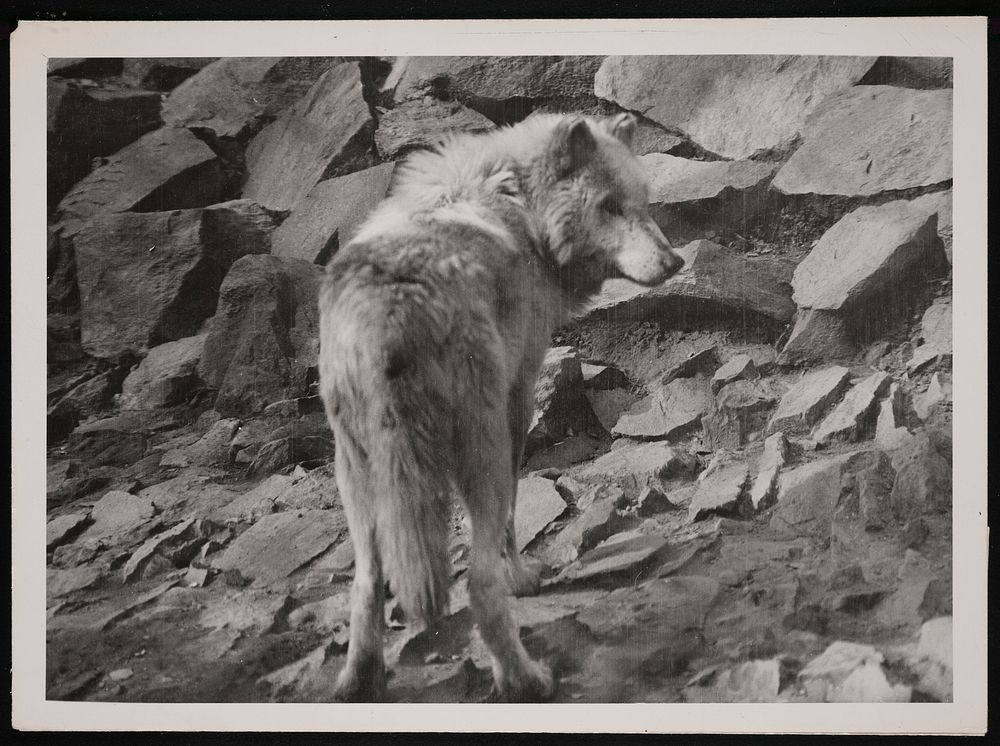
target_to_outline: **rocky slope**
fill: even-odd
[[[653,215],[688,260],[684,272],[654,290],[612,281],[587,315],[557,332],[536,393],[536,413],[520,484],[517,521],[523,551],[545,568],[542,594],[512,602],[526,645],[562,675],[557,701],[946,701],[951,699],[951,65],[907,58],[724,57],[318,58],[56,60],[49,76],[47,697],[115,701],[326,701],[345,652],[353,555],[332,472],[333,441],[316,395],[316,298],[321,267],[389,188],[394,161],[451,129],[482,131],[517,121],[534,111],[641,112],[640,153],[654,183]],[[452,612],[435,635],[413,628],[389,599],[390,696],[399,702],[478,701],[491,687],[487,657],[472,624],[466,589],[467,529],[458,511],[453,524]]]

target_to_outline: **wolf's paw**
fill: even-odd
[[[536,562],[526,564],[520,560],[509,563],[509,571],[511,592],[515,597],[532,596],[537,595],[540,591],[543,566]]]
[[[383,700],[386,692],[386,674],[383,662],[368,662],[362,665],[347,665],[342,669],[337,678],[332,699],[336,702],[377,702]]]
[[[520,703],[543,702],[551,700],[555,695],[558,689],[558,680],[549,667],[541,663],[533,661],[518,676],[509,678],[499,689],[496,682],[486,701],[491,702]]]

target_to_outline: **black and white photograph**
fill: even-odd
[[[957,67],[953,54],[831,53],[725,52],[583,53],[421,54],[286,53],[180,57],[110,54],[93,38],[90,56],[49,55],[31,90],[45,95],[44,175],[34,173],[31,243],[14,240],[13,254],[45,255],[44,353],[40,317],[22,341],[40,348],[33,452],[46,494],[14,495],[46,533],[19,538],[38,599],[35,667],[45,703],[325,705],[330,729],[345,703],[482,705],[519,704],[771,705],[773,713],[864,705],[956,705],[957,636],[985,634],[985,443],[965,444],[985,427],[985,314],[960,355],[957,322],[986,308],[959,270],[985,271],[985,212],[953,233],[963,195],[986,194],[978,174],[957,167]],[[959,601],[955,568],[964,540],[976,585]],[[960,451],[973,460],[969,481],[956,478]],[[430,731],[482,726],[430,721]],[[670,730],[670,715],[647,727]]]

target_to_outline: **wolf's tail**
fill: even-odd
[[[450,500],[447,487],[443,482],[441,464],[436,462],[430,449],[420,449],[419,439],[405,424],[399,423],[394,427],[383,429],[372,459],[373,499],[376,509],[376,534],[383,566],[393,594],[398,598],[407,616],[429,625],[441,618],[448,610],[449,561],[447,551],[447,531]]]

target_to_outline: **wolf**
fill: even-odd
[[[545,114],[487,134],[453,135],[433,149],[415,152],[398,166],[390,192],[353,237],[329,262],[320,292],[320,392],[335,439],[335,473],[355,553],[347,660],[335,684],[337,701],[377,701],[386,695],[386,673],[383,651],[385,579],[408,617],[432,628],[448,610],[448,525],[453,497],[460,499],[472,529],[469,572],[470,607],[492,659],[493,701],[543,701],[553,696],[556,684],[551,669],[527,655],[509,611],[508,595],[537,593],[540,574],[519,557],[513,522],[519,466],[533,410],[534,384],[553,330],[587,305],[608,278],[624,278],[646,286],[658,285],[682,268],[683,262],[648,214],[649,183],[632,149],[637,121],[626,113],[610,118]]]

